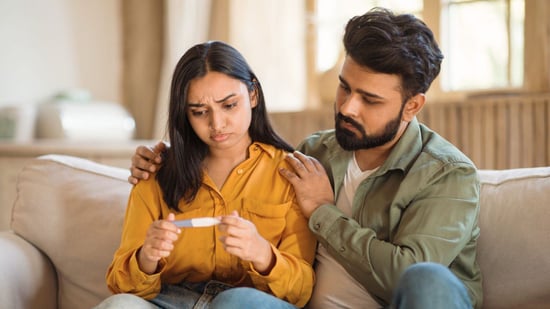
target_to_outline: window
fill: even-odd
[[[513,88],[521,87],[523,82],[523,36],[524,4],[522,0],[449,0],[443,3],[441,9],[441,36],[440,40],[446,59],[443,63],[441,86],[443,91],[456,91]]]
[[[374,7],[385,7],[391,9],[397,13],[411,13],[416,15],[417,17],[422,18],[422,0],[410,0],[406,1],[400,0],[365,0],[361,1],[353,0],[342,0],[338,1],[330,0],[317,0],[315,16],[316,24],[317,49],[318,53],[316,68],[320,73],[331,68],[337,63],[338,59],[342,52],[342,37],[346,23],[351,17],[362,14]]]
[[[309,12],[314,25],[316,41],[316,64],[314,70],[310,68],[309,74],[321,74],[335,66],[342,54],[343,45],[341,41],[345,25],[350,17],[361,14],[376,6],[386,7],[397,13],[411,13],[425,21],[435,34],[445,57],[439,79],[432,87],[439,94],[454,92],[470,92],[482,90],[507,89],[522,88],[524,76],[524,0],[365,0],[361,1],[355,0],[308,0],[314,2],[314,12]]]

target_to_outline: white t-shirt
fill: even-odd
[[[337,308],[348,308],[352,309],[359,308],[382,308],[370,295],[361,284],[354,279],[328,252],[321,244],[318,245],[316,258],[317,262],[315,271],[316,273],[316,281],[311,300],[308,304],[307,308],[312,309]],[[339,195],[336,205],[346,216],[351,217],[353,197],[359,184],[377,169],[361,171],[356,161],[355,156],[353,156],[348,165],[344,180],[342,191]]]

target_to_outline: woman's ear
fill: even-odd
[[[425,94],[420,93],[412,97],[406,102],[404,107],[403,112],[402,120],[405,121],[409,122],[420,112],[424,105],[426,99]]]
[[[255,108],[257,106],[258,102],[258,91],[256,85],[256,84],[254,81],[253,90],[249,91],[249,95],[251,108]]]

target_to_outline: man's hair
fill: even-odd
[[[392,11],[382,8],[375,8],[362,15],[351,18],[346,26],[343,41],[347,55],[360,65],[380,73],[400,75],[402,83],[402,95],[405,100],[417,94],[426,92],[439,73],[443,55],[440,50],[432,32],[423,21],[410,14],[395,15]]]

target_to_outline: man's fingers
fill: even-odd
[[[147,146],[141,145],[136,148],[136,154],[137,154],[141,157],[147,160],[155,160],[155,158],[159,155],[155,152],[154,148]],[[156,147],[160,144],[158,144],[154,147]]]
[[[134,165],[132,165],[130,169],[131,174],[129,178],[133,178],[137,180],[141,179],[146,180],[149,178],[149,172],[146,171],[139,168]]]
[[[321,172],[326,173],[325,169],[321,163],[315,158],[312,157],[312,161],[317,171],[317,172]]]
[[[136,185],[138,183],[138,179],[130,175],[128,178],[128,182],[133,185]]]
[[[167,147],[167,146],[166,142],[162,141],[159,141],[154,147],[153,151],[157,154],[160,154],[166,151]]]
[[[155,172],[157,168],[156,164],[151,163],[150,159],[148,159],[144,157],[140,154],[136,152],[132,158],[132,169],[135,168],[139,170],[147,171],[151,172]],[[136,176],[133,170],[131,170],[132,174],[132,175]]]
[[[294,154],[288,154],[285,159],[294,170],[297,173],[301,172],[300,171],[305,169],[304,165],[303,164],[300,160],[301,159],[297,158]]]
[[[315,158],[310,156],[308,156],[298,151],[294,151],[293,155],[300,160],[300,161],[305,167],[308,171],[320,171],[324,170],[324,168],[320,162]]]
[[[292,172],[289,170],[284,168],[280,168],[279,170],[280,174],[292,184],[294,185],[299,179],[298,175],[296,173]]]
[[[304,176],[301,174],[312,172],[318,172],[317,168],[315,164],[316,160],[313,158],[305,155],[297,151],[293,153],[287,155],[287,161],[294,169],[299,176]]]

